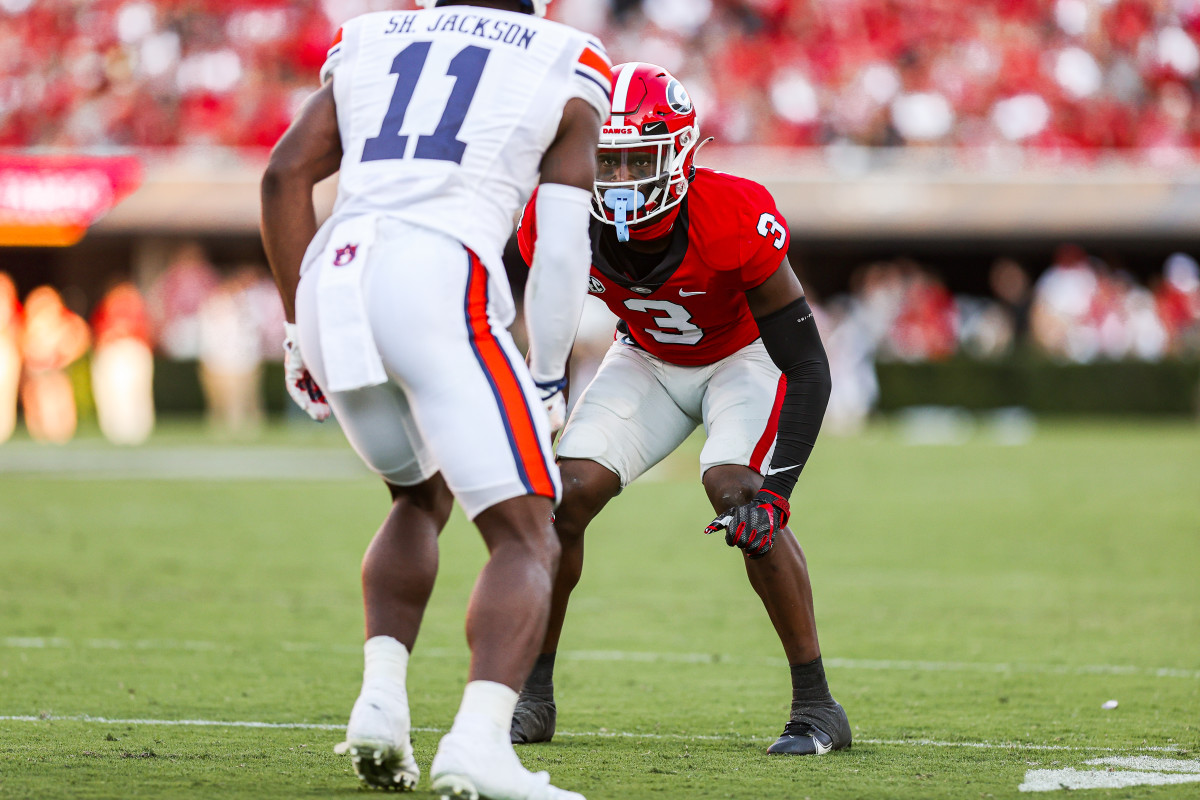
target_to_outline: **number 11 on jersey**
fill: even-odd
[[[418,136],[413,158],[440,160],[461,164],[467,144],[457,138],[481,79],[483,70],[491,50],[473,45],[463,49],[450,62],[446,73],[456,80],[434,134]],[[362,158],[363,162],[404,158],[409,137],[400,132],[431,47],[431,42],[414,42],[401,51],[392,62],[390,73],[397,76],[396,85],[379,133],[365,142]]]

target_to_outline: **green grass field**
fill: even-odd
[[[795,499],[793,525],[810,560],[827,675],[854,728],[854,749],[821,758],[766,757],[764,750],[785,723],[790,696],[787,663],[735,552],[701,532],[709,519],[695,465],[697,441],[618,498],[589,532],[588,564],[568,618],[556,676],[560,733],[551,744],[518,748],[525,763],[595,800],[626,798],[998,798],[1024,796],[1018,787],[1077,781],[1138,786],[1088,790],[1096,798],[1200,798],[1200,782],[1145,786],[1150,781],[1200,781],[1200,426],[1184,423],[1043,423],[1030,443],[1003,447],[981,432],[959,446],[908,446],[898,425],[880,425],[855,438],[823,437]],[[58,449],[16,440],[0,447],[0,798],[293,798],[361,796],[347,760],[332,754],[361,679],[361,621],[358,568],[362,550],[386,510],[386,492],[359,467],[335,429],[278,429],[251,443],[212,442],[197,427],[176,424],[139,450],[116,450],[89,436]],[[485,554],[474,530],[457,513],[443,537],[442,571],[409,674],[417,756],[424,771],[458,704],[468,662],[462,623],[469,588]],[[424,777],[416,798],[433,797]]]

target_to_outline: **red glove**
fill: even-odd
[[[284,360],[286,388],[293,401],[313,419],[321,423],[330,416],[331,411],[322,391],[303,362],[296,332],[296,326],[292,323],[285,323]]]

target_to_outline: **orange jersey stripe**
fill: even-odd
[[[578,61],[580,63],[596,71],[602,75],[611,83],[613,79],[611,67],[608,60],[589,47],[585,47]]]
[[[492,333],[487,316],[487,296],[488,272],[474,253],[470,253],[470,270],[468,304],[468,321],[471,336],[482,364],[489,377],[498,396],[519,464],[526,477],[526,482],[533,494],[555,498],[555,488],[537,430],[533,422],[524,391],[503,349]]]
[[[331,48],[337,45],[342,42],[343,38],[343,29],[339,27],[332,42],[331,41],[330,48]]]

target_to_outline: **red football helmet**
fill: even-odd
[[[693,156],[700,139],[694,107],[683,85],[662,67],[643,62],[631,62],[614,66],[611,115],[602,128],[597,155],[597,167],[592,214],[599,220],[616,226],[619,240],[628,241],[631,227],[646,231],[648,221],[658,218],[667,223],[660,232],[667,231],[694,173]]]

